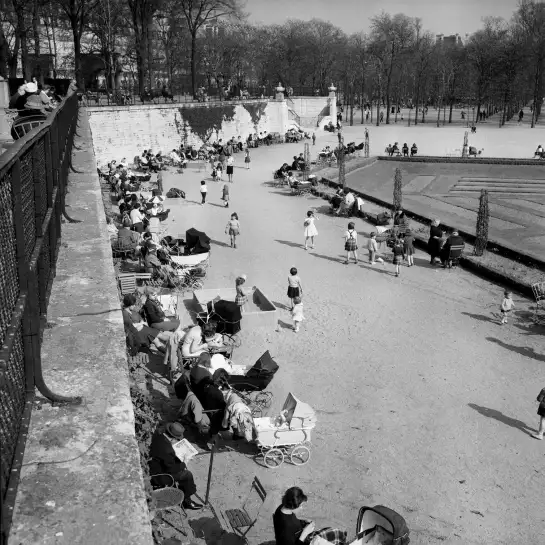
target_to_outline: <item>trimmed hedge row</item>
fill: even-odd
[[[489,241],[488,246],[496,249],[500,255],[528,266],[534,267],[545,271],[545,261],[540,260],[516,250],[508,248],[497,242]],[[381,199],[357,190],[352,189],[353,194],[385,208],[389,210],[393,210],[393,204]],[[441,223],[441,227],[447,231],[456,229],[463,238],[472,245],[476,238],[474,234],[465,232],[456,227]],[[431,218],[426,217],[408,210],[404,208],[405,215],[415,221],[428,225],[431,223]],[[336,188],[341,185],[336,182],[326,178],[322,178],[320,183]],[[470,267],[474,269],[478,268],[482,269],[481,265],[474,263]],[[514,282],[510,278],[508,282]],[[495,271],[494,274],[500,274]]]
[[[481,164],[523,166],[545,166],[545,161],[537,159],[500,158],[488,158],[482,157],[474,158],[431,156],[401,157],[377,156],[377,159],[383,161],[405,162],[414,163],[460,163],[464,164],[468,163],[473,164]]]

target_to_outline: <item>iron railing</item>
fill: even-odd
[[[80,402],[80,398],[69,398],[56,395],[45,385],[41,365],[41,334],[55,271],[61,233],[61,214],[71,221],[64,211],[67,180],[78,113],[78,96],[73,94],[64,100],[43,124],[18,141],[0,157],[0,423],[1,544],[7,543],[34,395],[35,387],[47,398],[56,402]]]

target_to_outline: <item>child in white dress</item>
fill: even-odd
[[[310,248],[314,250],[314,237],[318,235],[317,229],[314,223],[318,218],[315,216],[313,211],[307,211],[307,217],[304,222],[305,250],[309,249],[308,248],[308,242],[310,238]]]
[[[300,297],[295,297],[293,301],[294,302],[294,306],[292,310],[292,316],[294,323],[294,331],[296,334],[299,330],[301,321],[305,320],[303,313],[303,305],[302,301]]]

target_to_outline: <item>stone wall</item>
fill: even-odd
[[[288,107],[292,109],[300,118],[302,127],[316,128],[318,122],[320,119],[330,115],[330,101],[329,97],[290,97],[288,100]]]
[[[187,105],[173,104],[130,106],[86,107],[89,118],[97,162],[100,166],[114,159],[119,160],[126,156],[130,163],[135,156],[141,154],[144,149],[152,149],[156,154],[159,150],[166,154],[183,143],[199,147],[205,142],[225,141],[233,137],[245,140],[250,133],[271,132],[278,132],[282,134],[287,130],[288,110],[285,100],[254,100],[245,102],[205,103]]]

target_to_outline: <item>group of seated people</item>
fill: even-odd
[[[329,123],[325,125],[324,126],[324,130],[330,132],[334,132],[341,129],[341,122],[339,121],[335,124],[334,125],[332,121],[329,121]]]
[[[300,129],[290,128],[285,134],[285,141],[288,143],[300,142],[304,139],[309,139],[311,138],[310,134]]]
[[[135,156],[134,161],[135,167],[139,168],[143,170],[148,170],[152,172],[158,172],[166,169],[168,160],[163,156],[161,151],[154,155],[151,150],[144,150],[141,156]]]
[[[545,151],[541,144],[539,144],[534,154],[534,158],[543,159],[545,159]]]
[[[356,202],[356,198],[352,192],[349,188],[345,188],[339,187],[337,191],[331,200],[331,212],[337,215],[344,214],[351,215]]]
[[[61,99],[56,94],[54,88],[50,87],[45,87],[38,83],[34,77],[32,81],[24,84],[20,86],[15,94],[9,98],[9,109],[14,109],[18,110],[20,116],[41,115],[45,118],[49,112],[55,109]]]
[[[293,156],[293,160],[290,165],[286,162],[278,169],[275,172],[275,179],[282,178],[286,180],[293,175],[293,171],[304,171],[311,165],[306,165],[303,153],[300,153],[299,156]]]
[[[409,148],[407,143],[404,143],[400,151],[399,147],[398,142],[396,142],[392,145],[387,145],[386,151],[389,156],[398,155],[398,156],[403,155],[403,157],[409,157]],[[414,142],[410,149],[410,157],[416,156],[418,152],[417,144]]]
[[[250,148],[256,148],[262,145],[271,145],[273,141],[273,137],[272,134],[265,132],[261,132],[258,134],[257,132],[249,135],[247,141],[247,146]]]

